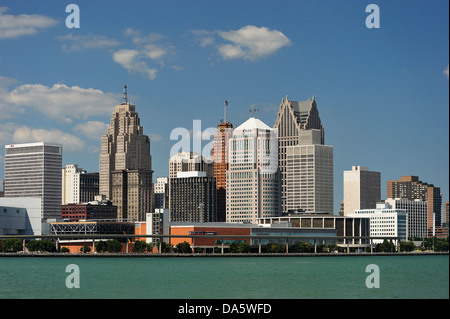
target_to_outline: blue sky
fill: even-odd
[[[224,100],[228,99],[227,120],[237,126],[247,119],[252,106],[260,109],[258,117],[270,126],[274,125],[280,101],[288,95],[291,100],[306,100],[315,96],[325,132],[325,144],[334,146],[334,209],[337,214],[342,197],[343,172],[355,165],[368,166],[370,170],[380,171],[382,178],[382,198],[386,193],[386,181],[405,175],[418,175],[422,181],[441,187],[444,201],[449,199],[449,70],[449,14],[448,1],[211,1],[2,1],[0,5],[0,145],[46,140],[63,144],[63,164],[75,163],[89,171],[98,171],[100,136],[104,133],[115,105],[120,103],[123,84],[127,83],[130,102],[136,105],[145,134],[150,136],[154,176],[167,176],[170,149],[177,142],[170,140],[170,132],[177,127],[192,129],[193,120],[201,120],[202,129],[215,127],[223,115]],[[80,7],[80,28],[67,29],[65,8],[72,2]],[[366,28],[366,5],[376,3],[380,10],[380,29]],[[0,179],[4,176],[4,146],[0,150]]]

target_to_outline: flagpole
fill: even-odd
[[[226,119],[226,110],[227,102],[225,99],[224,104],[224,122],[226,123],[227,122]]]

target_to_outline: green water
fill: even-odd
[[[50,257],[46,258],[32,257],[0,257],[0,299],[11,298],[43,299],[62,298],[122,298],[171,299],[248,299],[335,298],[367,299],[376,298],[449,298],[449,256],[363,256],[359,257],[258,257],[236,258],[229,257],[209,258],[82,258]],[[71,274],[65,270],[68,264],[77,264],[80,272],[80,288],[66,288],[66,278]],[[366,288],[366,277],[371,274],[365,271],[368,264],[376,264],[379,268],[380,288]]]

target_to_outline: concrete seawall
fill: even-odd
[[[0,253],[0,257],[65,257],[98,258],[136,257],[139,258],[178,258],[193,257],[197,258],[220,257],[300,257],[346,257],[350,256],[354,257],[387,256],[419,256],[442,255],[449,255],[449,252],[399,252],[387,253],[375,252],[373,253],[286,253],[231,253],[217,254],[185,253],[181,254],[173,253],[122,253],[88,253],[84,254],[80,253],[13,253]]]

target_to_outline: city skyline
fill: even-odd
[[[127,83],[130,102],[136,105],[145,134],[150,137],[154,178],[168,176],[170,149],[177,141],[170,139],[170,132],[177,127],[193,129],[193,120],[201,120],[202,129],[215,128],[224,115],[224,100],[228,101],[227,120],[237,127],[249,118],[249,108],[259,108],[258,118],[272,127],[275,122],[280,103],[286,96],[295,101],[304,101],[314,95],[326,133],[326,144],[334,147],[334,214],[343,198],[343,171],[355,166],[366,166],[381,173],[381,198],[386,199],[386,181],[414,175],[442,189],[443,203],[449,200],[448,162],[448,3],[444,1],[433,2],[431,6],[418,1],[396,2],[377,1],[381,17],[381,29],[367,29],[365,3],[324,1],[319,4],[307,1],[299,3],[266,1],[211,3],[200,1],[194,3],[178,2],[171,4],[152,2],[139,3],[109,2],[106,9],[103,4],[77,1],[80,11],[80,29],[66,29],[66,3],[49,2],[45,3],[2,1],[0,13],[0,141],[2,145],[42,141],[63,144],[63,164],[77,164],[89,172],[99,172],[100,136],[105,133],[111,114],[122,99],[122,86]],[[0,179],[4,178],[4,146],[0,152]],[[24,26],[24,18],[33,23]]]

